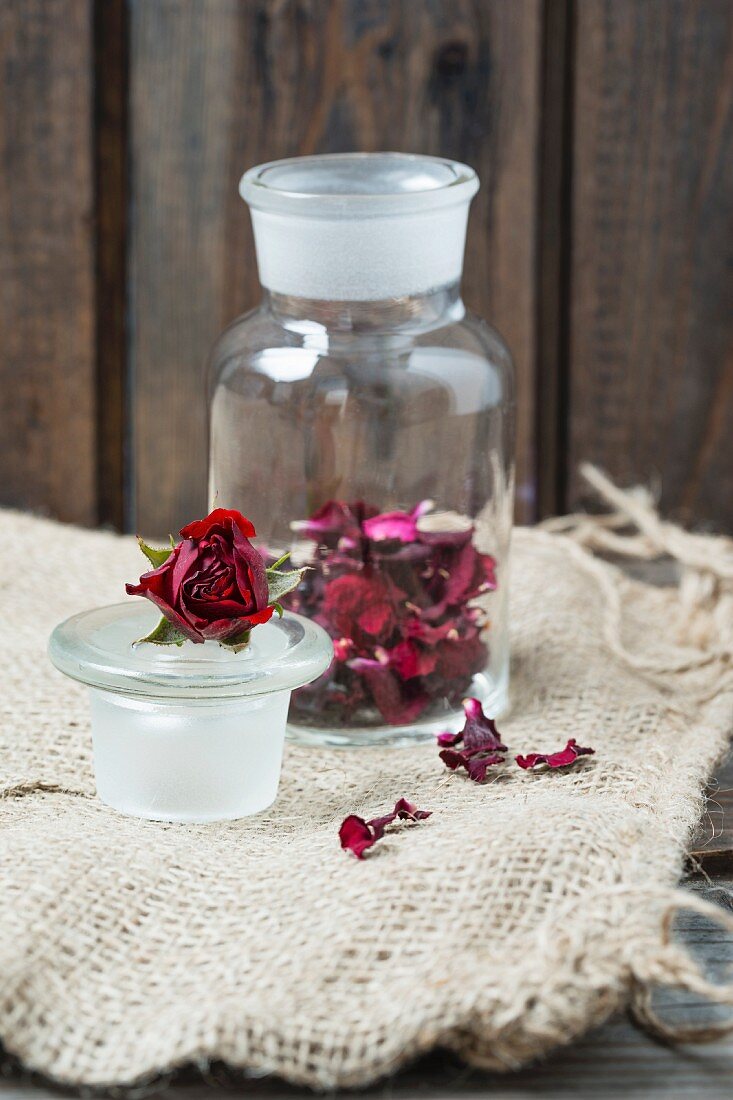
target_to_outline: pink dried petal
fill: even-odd
[[[305,537],[318,541],[324,540],[328,545],[336,545],[340,540],[344,540],[351,546],[356,545],[360,536],[358,521],[350,505],[337,501],[331,500],[326,503],[307,520],[303,521],[295,521],[290,525],[295,530],[303,533]]]
[[[588,747],[579,747],[575,738],[568,740],[564,749],[551,754],[531,753],[525,756],[519,755],[514,758],[518,766],[524,769],[531,769],[540,764],[544,764],[551,768],[560,768],[572,765],[580,756],[595,754],[595,749]]]
[[[363,521],[362,528],[367,537],[377,542],[391,540],[407,543],[413,542],[418,538],[417,525],[417,519],[432,507],[432,501],[422,501],[410,512],[395,511],[378,515]]]
[[[363,859],[366,850],[383,837],[386,826],[392,824],[397,818],[415,821],[423,820],[431,816],[431,811],[420,810],[412,803],[403,797],[396,802],[392,813],[366,821],[357,815],[349,815],[342,823],[338,832],[342,849],[351,851],[358,859]]]
[[[333,644],[335,661],[343,662],[347,661],[355,647],[353,640],[349,638],[343,637],[342,638],[334,640]]]
[[[462,732],[456,733],[444,732],[437,735],[437,742],[440,747],[451,747],[460,743],[463,738]]]

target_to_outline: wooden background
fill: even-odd
[[[584,457],[600,463],[623,483],[642,480],[658,486],[666,514],[718,530],[733,530],[733,0],[99,0],[2,0],[0,24],[0,502],[73,521],[160,533],[205,508],[205,404],[202,364],[218,330],[258,300],[249,218],[236,190],[243,169],[266,159],[322,151],[393,149],[454,156],[475,166],[483,182],[469,225],[465,294],[469,305],[498,325],[515,353],[519,379],[518,516],[523,522],[584,501],[575,466]]]

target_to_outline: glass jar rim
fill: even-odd
[[[480,186],[476,172],[468,165],[446,158],[395,152],[321,154],[278,160],[255,166],[246,172],[240,182],[240,193],[249,206],[259,211],[315,217],[334,218],[372,217],[418,213],[469,202]]]
[[[320,626],[290,611],[254,629],[249,647],[239,653],[228,652],[216,643],[188,644],[182,647],[147,644],[134,649],[132,643],[151,631],[161,615],[148,601],[140,598],[79,613],[60,623],[51,634],[48,650],[50,660],[62,673],[93,688],[131,696],[151,698],[188,699],[237,698],[295,689],[315,679],[329,667],[333,653],[332,641]]]

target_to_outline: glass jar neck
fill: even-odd
[[[301,331],[307,322],[321,326],[329,331],[354,334],[429,329],[437,325],[459,321],[466,312],[460,294],[460,286],[457,282],[424,294],[373,301],[328,301],[298,297],[264,290],[263,306],[272,313],[283,327]]]

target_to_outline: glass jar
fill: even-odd
[[[510,354],[497,332],[467,311],[459,294],[468,210],[479,181],[470,167],[438,158],[382,153],[313,156],[261,165],[244,174],[240,189],[251,209],[263,301],[258,308],[229,325],[213,349],[210,378],[210,501],[243,510],[256,524],[260,548],[274,560],[290,550],[293,563],[313,566],[287,605],[324,626],[334,641],[335,658],[326,675],[292,696],[289,731],[299,740],[344,744],[404,743],[462,726],[461,700],[475,695],[493,717],[506,711],[508,687],[507,582],[513,503],[514,378]]]

